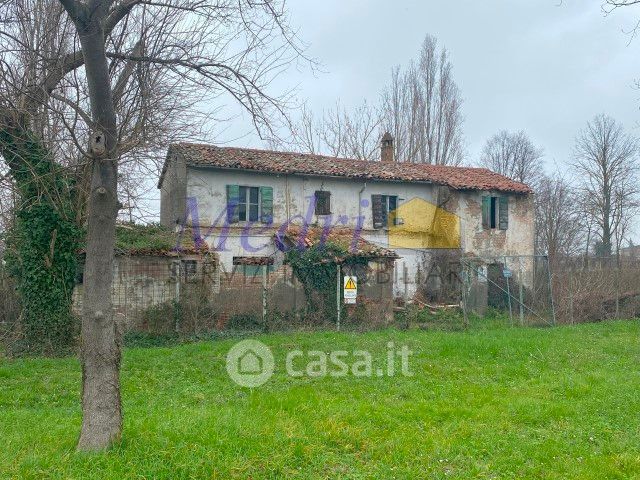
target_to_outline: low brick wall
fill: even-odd
[[[114,309],[125,329],[168,333],[172,331],[196,332],[216,329],[261,327],[266,316],[301,320],[307,304],[303,287],[289,266],[235,265],[229,272],[219,267],[215,261],[196,255],[179,258],[154,256],[120,256],[116,258],[114,269],[113,298]],[[345,272],[359,274],[358,306],[343,306],[343,318],[375,325],[389,324],[393,319],[393,275],[388,264],[371,262],[366,272]],[[74,290],[74,308],[79,313],[82,307],[82,281]]]

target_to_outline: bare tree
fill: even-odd
[[[335,108],[325,112],[319,131],[323,141],[332,155],[360,159],[377,159],[379,155],[379,139],[380,117],[377,111],[365,101],[350,112],[336,104]]]
[[[640,190],[638,186],[638,143],[635,138],[624,132],[623,126],[611,118],[603,114],[595,117],[577,137],[574,152],[573,168],[579,183],[579,188],[582,194],[584,214],[593,218],[601,244],[600,255],[609,257],[612,253],[612,247],[621,245],[628,225],[637,207]]]
[[[462,162],[464,155],[462,100],[459,89],[453,78],[452,67],[447,50],[438,48],[436,37],[426,36],[417,63],[412,63],[405,72],[398,67],[392,68],[390,84],[384,90],[379,107],[373,107],[366,101],[351,110],[345,109],[338,100],[334,108],[325,110],[319,118],[306,106],[302,109],[300,120],[292,127],[291,138],[288,142],[271,142],[272,146],[280,147],[284,144],[301,151],[362,159],[379,160],[379,141],[384,130],[390,132],[394,138],[394,156],[397,161],[447,165],[457,165]]]
[[[515,180],[529,185],[535,189],[543,174],[543,167],[542,162],[543,150],[533,144],[524,131],[513,133],[503,130],[488,140],[483,149],[480,159],[480,165]]]
[[[617,190],[614,197],[612,219],[613,245],[615,254],[619,260],[620,250],[624,244],[631,240],[628,236],[631,232],[634,226],[634,222],[638,217],[640,210],[640,200],[637,195],[640,190],[634,184],[630,189],[628,184],[623,184]],[[636,190],[634,192],[629,190]]]
[[[290,135],[287,139],[280,136],[271,136],[267,140],[270,149],[280,149],[295,150],[303,153],[318,154],[325,153],[325,146],[321,137],[321,123],[310,108],[307,103],[302,103],[300,110],[300,115],[297,121],[292,121],[290,128]]]
[[[85,171],[87,241],[82,322],[83,420],[78,448],[84,450],[102,450],[120,438],[122,422],[119,380],[120,358],[120,331],[114,320],[111,302],[111,283],[116,219],[122,205],[118,199],[121,165],[129,158],[135,158],[153,150],[158,144],[148,140],[158,133],[173,130],[168,117],[183,115],[205,99],[225,94],[241,104],[249,113],[258,131],[270,130],[275,116],[284,114],[283,98],[270,96],[266,88],[273,77],[302,52],[295,36],[288,27],[283,2],[277,0],[249,3],[224,0],[213,2],[198,0],[178,0],[170,2],[152,2],[144,0],[58,0],[64,9],[58,13],[58,22],[46,31],[58,40],[48,52],[17,34],[23,25],[14,18],[0,23],[5,55],[1,62],[5,84],[1,99],[11,114],[4,117],[3,124],[38,131],[42,110],[57,111]],[[59,2],[49,0],[0,0],[3,10],[30,15],[36,1],[51,16]],[[39,31],[30,37],[36,43],[46,33]],[[159,108],[148,108],[151,100]]]
[[[540,254],[547,254],[552,265],[559,256],[565,255],[569,256],[580,252],[584,237],[585,226],[576,193],[566,181],[558,175],[552,177],[543,175],[539,182],[535,198],[536,246],[536,252]]]
[[[132,208],[140,215],[139,200],[147,191],[149,182],[138,182],[133,179],[156,175],[161,167],[163,149],[168,144],[185,139],[207,139],[215,111],[204,104],[203,100],[211,100],[221,95],[228,95],[262,114],[253,117],[263,130],[285,103],[284,95],[277,98],[268,95],[264,87],[293,59],[292,50],[286,46],[293,38],[283,39],[279,45],[258,45],[268,36],[274,38],[280,33],[276,27],[251,36],[246,43],[247,56],[242,56],[242,48],[230,46],[234,34],[238,39],[244,34],[231,23],[234,19],[254,29],[259,28],[252,17],[226,16],[225,12],[240,9],[228,0],[208,9],[213,21],[202,32],[218,31],[202,45],[203,34],[187,39],[175,26],[194,20],[202,24],[201,14],[194,16],[180,5],[162,11],[143,2],[128,12],[125,19],[109,28],[109,72],[114,82],[114,106],[119,123],[118,134],[120,177],[132,176],[127,192],[119,191],[134,201]],[[69,166],[86,195],[77,195],[79,224],[85,221],[90,158],[86,151],[90,136],[89,91],[83,69],[78,67],[61,76],[60,61],[74,67],[83,61],[72,56],[79,53],[78,37],[60,2],[53,0],[0,0],[7,15],[0,37],[3,47],[0,52],[1,84],[0,94],[5,111],[21,111],[31,118],[29,127],[38,134],[59,163]],[[198,51],[203,45],[208,49],[207,56],[217,61],[205,67],[189,63],[203,55]],[[247,75],[235,77],[232,70],[224,70],[225,63]],[[38,85],[37,78],[48,80],[45,91]],[[198,7],[201,13],[208,2],[200,2]],[[160,56],[163,62],[147,61]],[[248,99],[248,93],[256,99],[252,103]],[[5,101],[20,98],[31,101]],[[256,57],[259,48],[264,54]],[[214,10],[220,13],[213,18]]]
[[[629,7],[636,7],[640,6],[640,0],[604,0],[604,3],[602,5],[602,10],[606,13],[604,14],[609,14],[616,10],[620,8]],[[640,20],[638,20],[628,33],[630,34],[632,39],[637,35],[640,30]]]
[[[384,90],[382,98],[383,127],[393,135],[395,140],[395,158],[399,161],[445,165],[457,165],[462,162],[464,155],[464,139],[462,130],[463,122],[461,93],[453,78],[452,66],[447,49],[439,48],[435,37],[427,35],[423,43],[418,62],[413,64],[403,73],[399,67],[393,69],[389,86]]]
[[[292,123],[290,140],[276,139],[269,139],[269,143],[272,148],[291,148],[305,153],[324,154],[339,157],[372,160],[377,160],[379,156],[379,143],[381,118],[378,111],[365,101],[351,110],[347,110],[338,100],[334,107],[324,111],[321,117],[316,117],[306,104],[302,105],[299,121]]]
[[[591,200],[588,194],[581,190],[577,190],[575,193],[577,203],[577,207],[582,215],[582,222],[584,226],[584,233],[585,235],[583,249],[584,258],[588,258],[597,240],[596,238],[598,229],[596,216],[597,217],[593,202]]]

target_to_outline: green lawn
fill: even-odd
[[[88,455],[73,452],[80,421],[79,399],[80,369],[76,359],[0,360],[0,478],[74,478],[78,479],[207,478],[376,478],[593,478],[640,478],[640,348],[637,322],[617,322],[548,329],[477,329],[467,332],[384,331],[361,334],[322,333],[265,335],[258,338],[274,349],[277,366],[275,376],[265,385],[253,391],[235,386],[227,375],[224,362],[232,340],[178,346],[173,348],[127,349],[123,363],[124,442],[105,455]],[[369,350],[382,364],[389,339],[416,351],[409,364],[414,377],[332,378],[288,378],[283,365],[286,352],[295,348],[324,350]]]

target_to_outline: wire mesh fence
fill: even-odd
[[[501,312],[508,316],[510,324],[516,326],[547,326],[556,324],[555,306],[550,266],[547,256],[526,256],[464,257],[461,262],[462,274],[461,273],[462,305],[465,316],[472,312],[482,315],[489,309]]]
[[[629,257],[562,257],[554,260],[552,267],[553,286],[557,316],[560,322],[570,324],[611,319],[628,319],[640,316],[640,259]]]
[[[546,256],[516,256],[470,257],[450,254],[431,258],[431,271],[419,270],[415,280],[418,284],[416,296],[408,297],[406,283],[394,299],[393,282],[412,282],[405,267],[399,274],[398,266],[364,265],[357,271],[337,270],[335,290],[325,299],[339,310],[339,319],[344,329],[363,329],[393,324],[400,325],[408,318],[409,307],[424,324],[468,325],[468,316],[482,316],[489,312],[497,312],[513,326],[545,326],[560,323],[569,324],[640,316],[640,260],[631,258],[557,258],[551,265]],[[182,257],[118,256],[114,266],[113,289],[114,312],[126,331],[188,335],[214,331],[256,331],[316,328],[336,328],[338,318],[309,310],[308,293],[288,265],[258,264],[235,264],[230,268],[224,269],[213,256],[196,255]],[[20,307],[14,281],[0,267],[0,334],[14,328],[20,318]],[[357,305],[344,305],[341,284],[344,275],[357,275],[359,286]],[[74,297],[74,310],[79,314],[82,309],[83,277],[79,271]],[[406,312],[398,318],[398,310]]]
[[[296,329],[311,327],[336,327],[341,319],[342,326],[348,328],[359,322],[363,325],[384,324],[392,314],[393,304],[390,286],[380,285],[376,269],[365,266],[356,272],[337,270],[335,285],[329,292],[311,292],[328,304],[328,308],[318,311],[310,310],[306,290],[289,265],[275,265],[258,259],[235,263],[229,268],[220,265],[216,258],[195,256],[180,258],[133,256],[120,256],[115,260],[112,301],[115,313],[126,331],[135,331],[159,334],[196,334],[213,331],[258,331]],[[358,273],[360,280],[359,300],[355,306],[342,305],[342,275]],[[83,283],[81,277],[74,293],[74,307],[79,314],[82,309]]]

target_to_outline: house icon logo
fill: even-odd
[[[252,350],[247,350],[239,359],[239,366],[238,370],[240,374],[245,375],[257,375],[263,373],[263,359],[259,356]]]
[[[240,386],[251,388],[255,388],[264,384],[273,374],[275,366],[274,358],[270,349],[264,344],[256,340],[243,340],[232,347],[227,354],[226,363],[227,372],[232,380]]]

